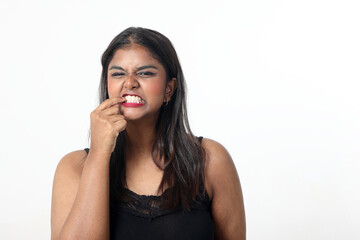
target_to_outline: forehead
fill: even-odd
[[[162,65],[158,60],[153,57],[150,51],[146,48],[140,45],[136,44],[130,44],[132,45],[128,46],[116,50],[112,59],[110,62],[109,67],[113,65],[120,65],[123,67],[129,67],[134,66],[134,67],[142,65],[150,64],[154,64],[159,65],[162,67]]]

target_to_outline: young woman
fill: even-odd
[[[186,112],[185,83],[181,67],[175,51],[171,43],[164,35],[152,30],[141,28],[128,28],[115,37],[102,56],[102,71],[100,87],[100,105],[90,114],[91,124],[91,140],[90,149],[75,151],[68,154],[61,159],[56,170],[53,187],[51,226],[53,239],[206,239],[238,240],[245,239],[245,218],[242,193],[238,175],[231,157],[223,146],[212,140],[194,136],[190,130]]]

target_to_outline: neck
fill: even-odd
[[[127,156],[131,157],[140,158],[148,158],[151,154],[152,149],[155,139],[155,127],[156,121],[128,121],[126,129],[126,150]]]

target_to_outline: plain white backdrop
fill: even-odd
[[[1,106],[0,143],[0,239],[49,239],[52,181],[58,161],[67,153],[88,147],[89,114],[98,104],[97,91],[101,72],[100,57],[113,37],[129,26],[141,26],[157,30],[169,37],[177,51],[187,80],[190,123],[195,134],[214,139],[224,145],[233,157],[242,183],[247,219],[248,240],[360,239],[358,227],[360,223],[360,47],[360,9],[357,1],[292,0],[214,1],[121,1],[20,1],[0,0],[0,102]]]

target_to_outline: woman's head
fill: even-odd
[[[169,82],[176,78],[176,85],[170,101],[166,107],[166,111],[173,110],[174,105],[178,113],[183,104],[185,104],[185,84],[182,71],[176,52],[169,39],[160,33],[150,29],[130,27],[130,28],[124,30],[113,39],[106,50],[103,54],[101,59],[102,67],[102,71],[100,87],[100,102],[101,102],[109,98],[108,83],[108,71],[110,62],[112,61],[117,50],[128,48],[134,44],[142,46],[147,49],[156,60],[161,63],[166,73],[166,81]]]
[[[149,124],[155,124],[158,118],[158,115],[164,103],[170,101],[175,89],[176,78],[167,81],[167,74],[165,69],[161,63],[154,57],[148,49],[140,45],[134,43],[129,46],[117,49],[108,67],[107,82],[107,88],[109,99],[120,96],[125,97],[126,101],[121,104],[121,113],[127,121],[138,120],[146,121]]]

